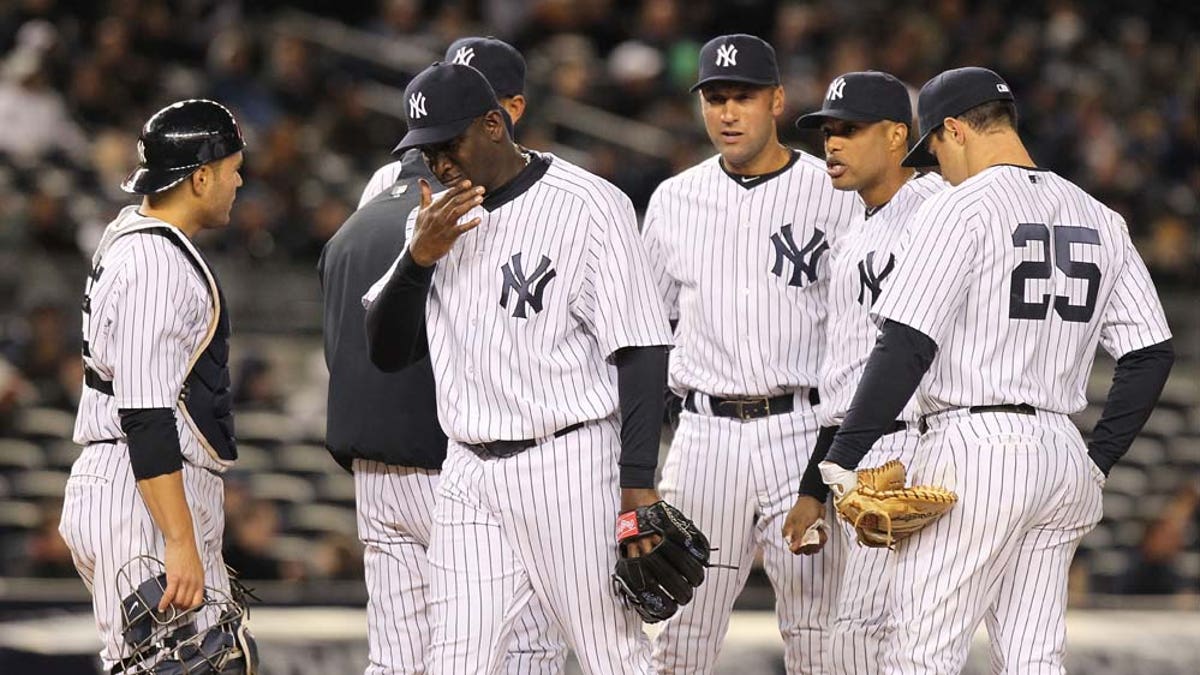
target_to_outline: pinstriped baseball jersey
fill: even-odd
[[[762,177],[735,177],[724,172],[717,155],[662,183],[651,198],[644,225],[644,235],[671,318],[678,318],[677,343],[670,360],[670,385],[678,393],[694,390],[720,396],[776,395],[817,384],[822,353],[828,245],[855,216],[861,203],[855,194],[834,189],[828,180],[823,161],[795,150],[791,163],[780,172]]]
[[[871,313],[878,319],[891,319],[922,331],[939,345],[938,353],[917,393],[922,412],[974,405],[1025,403],[1046,411],[1071,414],[1086,406],[1085,387],[1098,344],[1115,357],[1167,340],[1171,335],[1150,275],[1133,245],[1123,219],[1070,182],[1048,171],[1004,165],[990,167],[954,188],[929,198],[913,218],[906,232],[896,269]]]
[[[867,360],[878,336],[878,329],[869,316],[869,311],[895,267],[897,246],[908,221],[926,199],[948,186],[936,172],[914,176],[901,187],[888,203],[866,218],[862,212],[831,248],[829,291],[828,295],[829,311],[826,328],[826,353],[821,366],[820,384],[821,404],[816,410],[822,426],[840,425],[850,405]],[[915,421],[917,414],[915,398],[907,404],[899,419]]]
[[[403,161],[396,161],[385,165],[377,170],[371,177],[360,198],[357,208],[361,208],[379,194],[393,185],[403,170]]]
[[[73,441],[83,445],[96,441],[123,438],[118,408],[175,408],[182,456],[197,466],[222,471],[230,464],[210,454],[177,407],[181,390],[197,351],[207,340],[215,310],[209,284],[180,250],[164,237],[134,232],[118,236],[119,232],[147,227],[170,228],[178,233],[178,239],[195,251],[187,237],[168,223],[139,214],[136,206],[129,206],[109,225],[93,259],[93,273],[88,279],[83,312],[83,335],[87,348],[84,362],[105,380],[113,381],[113,397],[86,386],[82,389]]]
[[[549,164],[543,176],[514,198],[490,210],[478,206],[463,218],[482,217],[481,225],[462,236],[436,267],[426,308],[430,353],[436,378],[439,421],[450,438],[465,443],[545,437],[575,423],[607,418],[617,411],[616,372],[607,359],[621,347],[670,345],[671,337],[660,297],[655,292],[631,201],[613,185],[555,156],[539,155]],[[369,303],[391,276],[391,269],[363,299]],[[409,218],[410,234],[415,222],[416,211]]]

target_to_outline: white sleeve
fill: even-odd
[[[966,296],[966,289],[976,267],[977,245],[975,231],[970,222],[958,214],[958,204],[947,200],[933,199],[926,202],[916,213],[902,236],[895,269],[879,298],[871,310],[871,316],[878,322],[888,319],[915,328],[940,344]]]
[[[609,357],[622,347],[672,345],[671,334],[662,299],[655,284],[644,243],[638,232],[635,212],[629,198],[613,187],[596,195],[600,203],[591,214],[593,226],[601,229],[592,277],[580,296],[578,309],[585,322],[589,324],[603,354]]]
[[[668,250],[662,238],[669,235],[662,230],[666,225],[659,191],[656,190],[650,199],[642,229],[642,236],[645,243],[648,263],[657,288],[662,296],[669,320],[678,320],[679,316],[678,300],[680,288],[679,282],[671,278],[668,269]]]
[[[1130,352],[1162,342],[1172,337],[1163,308],[1147,268],[1126,232],[1122,230],[1125,252],[1125,264],[1121,270],[1104,313],[1100,336],[1100,344],[1109,354],[1118,359]]]
[[[132,235],[141,239],[131,249],[128,265],[122,268],[124,283],[115,302],[111,327],[113,362],[113,387],[118,408],[174,408],[188,372],[198,333],[208,329],[205,321],[209,316],[197,296],[197,281],[191,264],[175,246],[161,237]],[[206,292],[202,303],[212,303]]]

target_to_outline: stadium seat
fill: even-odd
[[[325,504],[296,504],[288,512],[286,529],[289,533],[298,534],[317,534],[327,532],[335,532],[353,536],[357,532],[356,517],[354,510]]]
[[[279,448],[275,454],[275,465],[278,470],[295,473],[314,474],[322,474],[341,470],[325,448],[319,445],[303,444],[291,444]]]
[[[65,472],[49,470],[31,470],[14,474],[12,478],[12,490],[13,496],[25,499],[63,499],[65,489],[69,474]]]
[[[82,447],[69,440],[60,440],[56,441],[48,441],[43,444],[47,467],[63,470],[69,470],[80,454]]]
[[[22,437],[35,440],[54,439],[69,439],[73,436],[75,417],[73,413],[51,408],[28,408],[18,415],[15,424],[16,432]]]
[[[248,474],[249,490],[250,494],[257,498],[288,503],[304,503],[311,502],[315,495],[315,490],[311,482],[302,478],[285,474],[275,473]]]
[[[1113,492],[1136,497],[1146,494],[1149,484],[1149,480],[1144,470],[1138,467],[1118,465],[1110,471],[1105,487],[1105,491],[1111,493]]]
[[[278,444],[293,439],[293,426],[287,416],[277,413],[258,411],[236,413],[235,421],[236,429],[236,435],[239,440],[261,445],[267,447],[273,447]]]
[[[11,470],[25,470],[38,469],[45,465],[45,454],[37,444],[25,440],[9,438],[2,438],[0,442],[0,472]]]
[[[271,452],[253,444],[238,442],[238,459],[235,466],[238,470],[250,472],[271,471],[274,467],[274,458]]]
[[[28,502],[9,500],[1,500],[0,505],[0,533],[9,533],[34,529],[38,526],[41,518],[41,511],[36,505]]]
[[[355,498],[355,486],[353,476],[340,470],[326,475],[318,481],[318,495],[320,500],[353,506]]]

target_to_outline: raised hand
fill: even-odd
[[[464,180],[451,187],[433,202],[431,185],[424,179],[418,179],[421,194],[420,205],[409,249],[413,261],[423,267],[430,267],[447,254],[459,237],[479,225],[481,219],[477,217],[460,224],[458,219],[483,202],[484,187],[474,186],[470,181]]]

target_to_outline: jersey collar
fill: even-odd
[[[787,163],[779,169],[768,173],[751,176],[735,174],[727,170],[720,158],[717,159],[717,164],[726,175],[736,184],[743,188],[748,190],[763,184],[774,178],[787,172],[798,160],[800,156],[799,151],[789,148],[791,155]]]
[[[512,180],[486,195],[481,205],[486,211],[491,212],[514,200],[525,192],[544,176],[551,163],[551,159],[537,152],[526,150],[530,156],[530,161]]]

